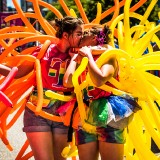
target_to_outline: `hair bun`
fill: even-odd
[[[110,30],[109,26],[107,26],[105,25],[103,29],[103,32],[108,35],[111,34],[111,30]]]
[[[60,19],[56,18],[55,21],[55,26],[60,27],[62,27],[63,23],[63,19]]]

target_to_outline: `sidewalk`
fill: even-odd
[[[13,126],[9,129],[7,133],[7,137],[13,149],[13,151],[9,151],[6,146],[5,146],[1,140],[0,141],[0,160],[15,160],[16,157],[24,143],[26,139],[26,135],[25,134],[22,130],[23,122],[23,114],[22,114]],[[34,160],[34,158],[30,158],[29,160]],[[30,148],[28,148],[27,151],[30,151]],[[9,117],[9,120],[11,117],[13,116]]]

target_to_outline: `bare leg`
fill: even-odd
[[[54,159],[57,160],[64,160],[66,159],[61,156],[61,154],[63,149],[68,145],[67,140],[67,134],[63,134],[55,133],[53,135],[53,140],[54,146],[53,147]]]
[[[99,149],[101,157],[101,160],[123,160],[124,148],[124,144],[106,143],[108,142],[99,142]]]
[[[89,143],[78,145],[78,149],[79,159],[82,160],[98,160],[98,146],[97,142],[91,142]]]
[[[32,149],[35,160],[54,160],[53,155],[53,143],[52,132],[29,132],[27,133],[26,133],[28,140],[30,144],[31,148]]]

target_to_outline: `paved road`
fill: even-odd
[[[20,150],[26,139],[25,133],[22,131],[23,121],[23,113],[16,122],[7,132],[7,137],[10,143],[13,148],[13,151],[9,151],[6,147],[0,139],[0,160],[15,160],[16,157]],[[9,120],[13,117],[11,116],[7,119]],[[27,151],[30,151],[30,149],[29,147]],[[33,158],[28,159],[31,160],[33,160]]]

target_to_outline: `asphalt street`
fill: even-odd
[[[0,160],[15,160],[16,157],[24,143],[26,139],[26,135],[25,134],[22,130],[23,122],[23,113],[18,119],[14,125],[7,131],[7,137],[13,149],[13,151],[9,151],[7,147],[5,146],[1,140],[0,141]],[[8,122],[14,115],[15,114],[11,115],[8,119]],[[28,146],[27,152],[29,152],[31,150]],[[29,160],[34,160],[34,158],[30,158]]]

